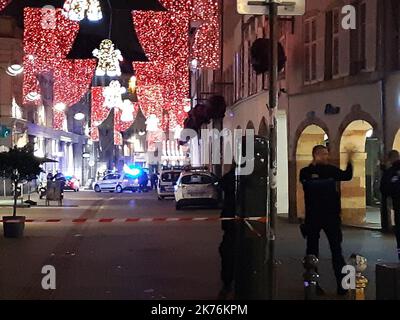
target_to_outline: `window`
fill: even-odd
[[[179,178],[181,173],[179,172],[175,172],[171,173],[163,173],[162,176],[162,182],[176,182]]]
[[[182,177],[182,184],[188,185],[201,184],[211,184],[216,182],[216,179],[210,176],[206,175],[190,175]]]
[[[304,76],[305,82],[309,82],[317,80],[317,22],[315,18],[305,22],[304,46],[305,51],[304,54],[305,63],[304,64],[305,69],[304,72]]]

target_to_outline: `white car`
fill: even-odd
[[[174,193],[175,189],[174,188],[180,176],[181,172],[182,171],[172,170],[166,170],[161,172],[158,178],[157,187],[158,199],[161,200],[167,197],[174,197]]]
[[[175,187],[175,192],[176,210],[181,210],[185,206],[196,206],[201,205],[215,207],[219,206],[220,194],[218,178],[214,175],[205,171],[201,172],[193,171],[195,172],[185,171],[181,175]]]
[[[122,193],[125,190],[129,189],[134,190],[138,186],[138,182],[133,179],[125,174],[120,174],[117,173],[113,174],[107,174],[104,178],[100,180],[95,183],[94,188],[95,192],[100,192],[105,191]]]

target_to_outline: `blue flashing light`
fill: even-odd
[[[124,172],[128,175],[133,177],[137,177],[141,174],[142,170],[139,168],[132,166],[130,166],[124,165]]]

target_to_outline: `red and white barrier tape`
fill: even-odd
[[[25,223],[71,223],[75,224],[90,223],[137,223],[146,222],[150,223],[157,222],[189,222],[220,221],[253,221],[257,222],[266,223],[268,218],[262,217],[238,218],[223,218],[197,217],[192,218],[186,217],[182,218],[176,218],[170,217],[160,218],[154,217],[156,218],[107,218],[91,219],[79,218],[71,220],[67,219],[26,219]],[[20,220],[8,220],[7,223],[20,223]],[[4,220],[0,220],[1,224]]]

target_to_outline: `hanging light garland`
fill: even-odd
[[[11,0],[0,0],[0,11],[1,11],[8,5]]]
[[[197,22],[200,26],[196,33],[193,46],[192,59],[197,61],[196,68],[205,69],[211,69],[215,70],[220,68],[221,50],[221,41],[220,34],[221,26],[219,1],[214,0],[195,0],[193,6],[193,14],[192,21]]]
[[[93,56],[99,59],[98,64],[96,71],[96,76],[104,76],[106,75],[112,77],[117,77],[121,76],[121,71],[120,64],[123,60],[123,58],[120,50],[115,49],[113,42],[109,39],[105,39],[100,43],[100,48],[93,51]]]
[[[63,10],[63,14],[68,18],[73,21],[81,21],[85,19],[85,15],[90,21],[100,21],[103,17],[102,11],[99,0],[66,0]]]
[[[191,21],[199,23],[200,26],[195,36],[191,57],[197,62],[196,68],[218,69],[220,65],[221,44],[220,39],[220,8],[217,0],[199,0],[193,1],[159,0],[168,11],[162,12],[134,12],[133,17],[137,34],[143,48],[150,61],[146,63],[137,62],[133,64],[136,72],[138,91],[140,87],[160,86],[164,102],[161,108],[167,111],[169,116],[167,117],[168,125],[163,123],[162,128],[168,127],[172,130],[176,127],[182,126],[190,108],[189,91],[189,47],[188,42],[189,26]],[[138,93],[140,105],[145,114],[154,113],[155,106],[149,99]]]
[[[56,10],[55,15],[56,21],[55,28],[46,29],[41,22],[42,18],[42,13],[41,9],[27,8],[24,11],[24,22],[25,26],[24,33],[24,82],[23,87],[24,103],[30,103],[28,94],[40,92],[37,76],[43,72],[53,70],[54,72],[54,104],[63,103],[70,106],[78,102],[89,88],[96,64],[96,60],[67,60],[65,58],[71,48],[79,28],[78,24],[69,20],[62,15],[61,10]],[[38,106],[40,103],[40,99],[33,102]]]
[[[173,0],[160,0],[161,4],[168,10],[163,12],[148,12],[134,11],[133,16],[136,31],[140,42],[146,54],[151,62],[146,63],[138,62],[133,63],[137,79],[137,90],[140,107],[147,118],[151,114],[156,114],[159,119],[163,119],[162,110],[175,114],[183,110],[184,107],[181,102],[189,96],[189,71],[188,67],[189,53],[189,45],[188,30],[191,14],[191,0],[185,0],[181,1]],[[153,91],[155,90],[162,95],[162,105],[158,106],[153,103],[153,99],[149,98],[145,91]],[[171,125],[162,121],[161,127],[164,129]]]
[[[114,108],[118,108],[122,109],[123,105],[122,94],[126,93],[126,89],[125,88],[121,86],[120,82],[117,80],[113,80],[109,85],[109,86],[104,88],[103,94],[104,98],[104,107],[111,109]]]
[[[115,109],[114,116],[115,114],[114,118],[115,130],[116,130],[120,132],[124,132],[130,128],[134,122],[137,116],[139,109],[139,107],[137,103],[132,103],[132,102],[128,100],[124,100],[124,107],[122,110],[118,109]]]
[[[66,115],[64,111],[56,110],[57,109],[53,110],[53,128],[56,130],[62,130],[66,129],[64,126],[66,119]]]
[[[105,92],[107,88],[101,87],[93,87],[92,90],[91,124],[90,136],[93,141],[99,141],[99,137],[100,137],[98,128],[108,117],[112,109],[108,105],[106,102],[107,98],[107,94]],[[138,104],[133,104],[128,100],[124,100],[122,104],[119,104],[119,107],[114,107],[114,130],[115,134],[114,136],[115,140],[114,141],[116,145],[121,145],[120,142],[122,137],[119,133],[128,130],[132,125],[135,120],[139,110]],[[116,105],[113,101],[111,104]],[[114,87],[117,88],[118,84]],[[119,95],[121,98],[121,93]]]

